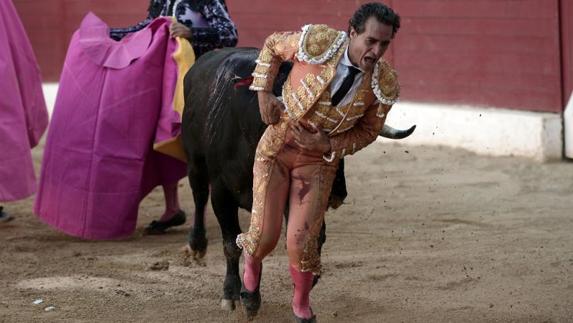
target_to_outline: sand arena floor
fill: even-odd
[[[344,206],[327,214],[327,240],[323,253],[324,275],[312,294],[312,305],[320,322],[572,322],[573,317],[573,162],[539,164],[525,159],[481,157],[462,150],[422,147],[407,147],[396,144],[375,144],[347,161],[348,198]],[[143,227],[162,212],[163,200],[161,192],[156,189],[141,205],[137,232],[127,240],[97,242],[77,240],[57,232],[40,222],[32,213],[33,198],[4,205],[17,219],[0,227],[0,322],[233,322],[245,320],[240,311],[224,312],[219,308],[225,265],[219,229],[211,209],[207,213],[209,249],[202,262],[187,260],[181,250],[185,243],[189,224],[162,236],[142,236]],[[262,285],[263,303],[257,322],[291,322],[290,300],[291,288],[283,240],[273,255],[266,260]],[[183,208],[191,214],[192,198],[186,181],[181,181]],[[250,216],[243,211],[240,222],[246,230]],[[40,147],[33,152],[38,165],[42,151]],[[36,299],[43,299],[43,304],[33,305]]]

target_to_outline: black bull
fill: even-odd
[[[254,68],[258,50],[253,48],[230,48],[207,53],[200,58],[186,75],[184,84],[185,98],[185,107],[182,118],[182,139],[188,162],[188,177],[193,193],[195,208],[194,224],[189,235],[189,246],[194,257],[199,258],[204,256],[207,246],[207,240],[205,234],[204,213],[210,190],[212,206],[222,232],[224,251],[227,263],[227,268],[222,305],[224,309],[234,309],[234,302],[239,299],[241,283],[239,272],[239,261],[241,253],[235,242],[237,236],[241,231],[238,219],[238,209],[242,208],[250,211],[252,206],[253,165],[256,146],[266,127],[260,117],[257,97],[256,93],[248,89],[248,80]],[[330,196],[330,206],[335,208],[341,205],[347,194],[342,162]],[[274,85],[275,95],[279,93],[292,65],[284,62]],[[387,133],[386,137],[399,139],[408,136],[415,128],[407,130]],[[321,247],[325,240],[325,226],[323,223],[319,244]]]

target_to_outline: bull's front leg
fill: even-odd
[[[205,222],[205,210],[209,195],[209,179],[207,175],[207,169],[204,160],[200,158],[189,158],[188,167],[188,177],[193,194],[195,207],[194,222],[193,226],[190,231],[188,240],[191,254],[196,259],[200,259],[204,257],[207,249],[208,241],[206,237]]]
[[[226,272],[223,289],[223,297],[221,303],[222,309],[231,311],[236,308],[236,303],[240,297],[241,281],[239,271],[239,263],[241,255],[241,251],[236,243],[236,238],[241,232],[238,216],[238,204],[231,193],[222,183],[218,181],[212,184],[211,200],[213,209],[219,223],[221,229],[223,240],[223,248],[226,261]]]

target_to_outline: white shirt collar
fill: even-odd
[[[340,63],[346,66],[352,66],[360,70],[360,73],[365,73],[360,68],[352,64],[349,57],[349,46],[347,46],[347,47],[344,54],[342,59],[341,59]]]

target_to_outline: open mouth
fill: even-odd
[[[374,63],[375,61],[374,59],[369,57],[365,57],[364,60],[366,64],[370,64],[369,65]]]

